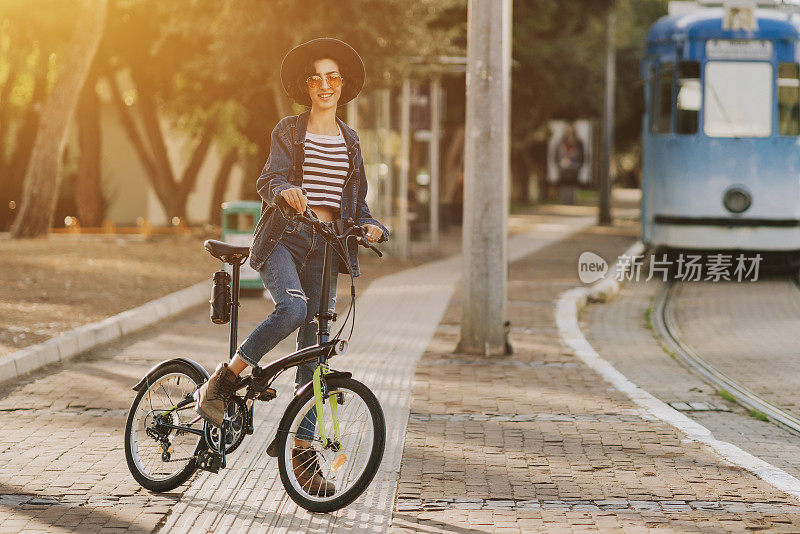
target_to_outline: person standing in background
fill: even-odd
[[[555,154],[558,171],[558,180],[560,199],[562,203],[571,205],[575,204],[575,193],[579,183],[579,177],[580,171],[584,163],[584,146],[580,139],[578,139],[574,125],[570,123],[567,127],[564,135],[558,145]]]

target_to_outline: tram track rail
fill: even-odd
[[[796,435],[800,435],[800,419],[773,404],[730,377],[707,361],[699,354],[682,338],[676,315],[676,304],[681,284],[674,281],[667,281],[657,296],[651,317],[654,328],[668,348],[682,364],[700,376],[719,390],[725,390],[735,399],[736,403],[749,410],[755,410],[763,414],[772,422]],[[793,275],[794,286],[800,295],[800,281]]]

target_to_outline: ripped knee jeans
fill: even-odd
[[[242,359],[252,366],[258,365],[263,356],[297,329],[297,350],[316,344],[317,323],[314,317],[318,311],[321,294],[325,241],[300,222],[290,221],[289,226],[268,258],[261,271],[260,275],[275,304],[275,309],[265,320],[254,329],[237,350]],[[315,365],[310,363],[298,366],[296,376],[297,387],[311,381]],[[334,253],[331,275],[329,309],[333,309],[335,303],[338,259]]]

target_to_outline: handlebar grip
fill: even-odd
[[[375,252],[378,256],[378,257],[382,257],[383,255],[381,251],[376,247],[372,245],[369,245],[369,248]]]

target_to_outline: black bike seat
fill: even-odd
[[[204,248],[213,256],[227,263],[232,264],[240,263],[249,256],[249,247],[245,246],[238,246],[216,240],[206,240],[204,243]]]

